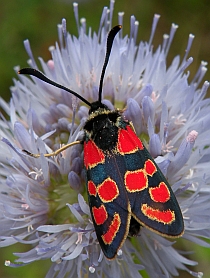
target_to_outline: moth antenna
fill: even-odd
[[[47,77],[41,72],[35,69],[31,68],[24,68],[20,70],[19,69],[18,74],[22,74],[34,76],[47,83],[54,86],[64,90],[68,92],[77,97],[86,104],[91,107],[91,103],[84,98],[80,95],[68,88],[52,80]],[[111,30],[108,35],[107,40],[107,46],[105,59],[104,64],[102,70],[100,81],[99,90],[99,98],[98,100],[101,104],[102,93],[103,81],[105,73],[106,68],[108,63],[112,47],[114,39],[117,33],[121,30],[122,26],[120,25],[118,25],[111,29]]]
[[[102,91],[103,83],[105,72],[109,59],[111,52],[112,47],[114,39],[117,33],[121,30],[122,26],[120,25],[116,25],[118,26],[113,27],[110,31],[107,38],[107,43],[106,54],[104,64],[102,70],[100,81],[99,90],[99,96],[98,100],[101,104],[102,96]]]
[[[41,72],[35,69],[31,68],[24,68],[20,70],[19,69],[18,74],[24,74],[34,76],[47,83],[64,90],[79,98],[79,99],[85,103],[89,106],[91,106],[90,102],[89,102],[84,98],[80,95],[66,87],[57,83],[53,81],[47,77]]]

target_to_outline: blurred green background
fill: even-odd
[[[13,85],[12,78],[16,77],[13,67],[17,65],[23,67],[28,66],[26,62],[28,58],[23,46],[23,39],[29,39],[30,41],[35,59],[39,56],[43,57],[45,61],[51,58],[47,48],[54,44],[57,39],[57,24],[61,23],[62,18],[67,18],[67,28],[70,33],[77,35],[77,31],[73,13],[72,5],[73,1],[67,0],[11,0],[7,1],[0,1],[0,35],[1,39],[0,46],[0,95],[8,101],[10,97],[10,92],[9,87]],[[189,33],[195,34],[194,42],[190,54],[194,58],[194,62],[189,68],[192,78],[200,64],[201,60],[209,62],[210,58],[210,4],[209,0],[163,0],[156,1],[152,0],[116,0],[113,24],[117,24],[117,14],[120,10],[125,12],[124,21],[124,34],[129,33],[129,24],[130,16],[134,14],[140,23],[138,40],[148,40],[150,34],[153,15],[158,12],[161,16],[155,36],[154,41],[155,46],[162,42],[162,35],[170,31],[171,23],[175,23],[179,25],[171,48],[169,54],[168,65],[175,55],[180,54],[182,58],[187,44]],[[6,259],[14,261],[14,257],[11,252],[19,252],[28,250],[26,245],[24,249],[18,244],[12,247],[0,249],[0,277],[5,278],[27,277],[31,278],[36,277],[44,277],[51,262],[43,261],[37,262],[23,268],[13,269],[3,266]],[[87,18],[87,27],[91,26],[93,30],[98,30],[99,22],[102,10],[104,6],[109,6],[109,0],[79,0],[79,16]],[[204,278],[210,277],[210,252],[208,249],[195,246],[189,242],[184,242],[180,241],[180,249],[194,250],[194,254],[190,254],[188,258],[199,261],[199,265],[192,269],[195,271],[200,271],[204,272]],[[210,71],[208,71],[204,79],[210,81]],[[192,277],[182,272],[179,277]]]

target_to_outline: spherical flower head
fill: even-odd
[[[197,263],[184,257],[181,251],[175,249],[173,242],[141,226],[139,236],[127,239],[114,260],[110,261],[104,256],[96,236],[87,201],[86,180],[86,173],[83,166],[83,149],[81,144],[75,144],[56,156],[48,157],[43,155],[52,152],[65,144],[82,140],[84,135],[83,127],[89,115],[87,106],[75,97],[63,90],[54,87],[34,77],[29,78],[21,75],[11,89],[12,95],[10,103],[6,103],[1,99],[1,107],[10,118],[1,117],[1,162],[0,177],[1,181],[0,202],[0,246],[3,247],[18,243],[31,245],[31,251],[15,254],[18,258],[14,264],[7,260],[5,264],[14,267],[22,266],[38,260],[50,259],[52,263],[46,277],[86,277],[141,277],[141,270],[145,269],[149,276],[154,278],[178,276],[180,270],[184,270],[196,277],[202,277],[202,272],[196,273],[189,268]],[[132,122],[137,134],[142,140],[170,184],[183,214],[185,230],[181,240],[187,240],[209,248],[204,239],[210,238],[210,181],[209,168],[210,150],[209,146],[210,128],[209,99],[204,99],[209,83],[200,84],[206,71],[205,63],[203,61],[194,78],[189,83],[189,72],[184,72],[194,59],[188,57],[193,38],[190,34],[185,56],[181,62],[177,55],[168,68],[166,64],[167,55],[177,26],[173,24],[169,35],[164,35],[162,44],[155,51],[151,45],[159,17],[155,14],[149,42],[136,43],[138,24],[134,16],[131,17],[130,36],[124,36],[122,30],[115,39],[103,84],[103,102],[111,109],[117,108],[124,109],[123,116]],[[49,49],[53,58],[46,63],[40,58],[42,70],[48,78],[73,90],[90,102],[96,101],[98,97],[98,89],[105,53],[107,34],[111,27],[114,4],[112,0],[109,8],[104,8],[97,34],[89,29],[87,33],[85,19],[79,20],[77,3],[73,5],[79,36],[72,36],[67,32],[65,19],[58,27],[59,43]],[[29,42],[25,40],[25,46],[30,58],[28,62],[31,67],[38,68],[30,48]],[[123,13],[119,13],[119,24],[123,23]],[[29,156],[28,153],[41,154],[38,158]]]

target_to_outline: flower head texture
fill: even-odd
[[[83,127],[88,117],[88,107],[74,96],[65,91],[52,86],[34,77],[19,75],[11,90],[12,96],[9,104],[0,98],[0,106],[5,112],[0,121],[1,138],[0,199],[0,247],[4,247],[17,243],[31,245],[30,251],[23,253],[14,253],[17,257],[15,262],[5,261],[6,265],[13,267],[23,266],[38,260],[50,259],[52,263],[46,277],[57,277],[142,277],[141,270],[145,269],[149,276],[154,278],[178,276],[181,269],[196,277],[202,277],[202,272],[196,273],[190,268],[198,263],[184,257],[184,251],[175,249],[175,241],[163,237],[144,227],[140,227],[140,233],[137,237],[127,238],[115,259],[110,261],[104,256],[96,236],[87,200],[86,175],[83,164],[83,148],[81,144],[76,144],[53,157],[45,157],[44,154],[53,152],[65,144],[83,139]],[[169,35],[164,35],[162,44],[156,49],[151,45],[159,18],[156,14],[153,20],[151,35],[149,41],[137,43],[138,23],[133,15],[130,21],[130,35],[124,35],[123,30],[116,36],[105,75],[103,87],[103,102],[111,109],[118,108],[123,109],[123,116],[133,123],[136,133],[140,137],[171,186],[183,214],[185,231],[180,241],[192,242],[202,246],[210,247],[205,240],[210,238],[210,174],[209,170],[210,152],[210,99],[205,98],[209,82],[201,83],[206,71],[206,65],[203,61],[193,79],[189,82],[189,74],[186,70],[193,60],[188,54],[194,37],[190,35],[183,60],[177,55],[167,68],[166,63],[167,57],[177,26],[173,23]],[[79,36],[72,36],[67,32],[65,19],[58,27],[59,43],[49,49],[53,58],[45,63],[40,57],[41,70],[48,78],[73,90],[90,102],[97,101],[99,83],[105,55],[107,35],[112,26],[112,18],[115,1],[111,0],[109,8],[105,7],[102,14],[98,32],[87,31],[85,19],[79,20],[77,3],[73,5]],[[38,69],[28,41],[24,41],[29,58],[29,67]],[[22,149],[34,154],[41,153],[38,158],[27,155]],[[123,24],[123,12],[118,14],[119,24]]]

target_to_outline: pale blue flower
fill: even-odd
[[[2,141],[0,145],[1,154],[0,183],[0,247],[8,246],[18,242],[31,245],[31,250],[25,253],[16,253],[17,259],[14,264],[6,260],[6,265],[17,267],[39,260],[49,259],[53,262],[46,277],[125,277],[141,277],[141,270],[145,269],[149,276],[153,278],[179,276],[179,270],[184,270],[196,277],[202,277],[202,273],[191,272],[191,266],[198,264],[186,258],[180,250],[176,250],[172,241],[141,227],[140,236],[127,240],[115,260],[109,261],[105,258],[98,243],[92,222],[88,205],[86,201],[85,174],[83,166],[83,151],[81,145],[76,145],[53,157],[44,157],[44,153],[58,149],[61,145],[81,139],[83,135],[82,128],[88,116],[88,108],[74,97],[66,92],[43,82],[33,77],[29,78],[21,75],[14,81],[10,103],[0,100],[1,107],[9,117],[9,121],[2,116],[0,123]],[[185,225],[185,232],[181,240],[187,240],[203,246],[210,247],[204,240],[210,238],[210,176],[209,171],[210,149],[210,99],[204,99],[209,83],[200,84],[206,71],[205,63],[202,62],[193,80],[189,83],[189,73],[185,71],[194,59],[188,57],[193,38],[190,34],[183,61],[177,55],[168,68],[166,64],[167,55],[177,26],[173,24],[169,35],[164,35],[162,44],[154,51],[152,42],[159,16],[155,14],[149,42],[136,42],[138,23],[133,15],[131,19],[130,35],[125,37],[122,31],[114,42],[104,81],[103,92],[104,103],[113,110],[114,107],[125,108],[124,116],[133,122],[137,135],[141,137],[145,144],[172,186],[183,214]],[[78,38],[67,33],[65,20],[58,26],[59,44],[49,48],[53,59],[46,63],[40,58],[41,70],[51,79],[73,90],[90,101],[97,100],[98,88],[105,53],[107,33],[111,29],[114,4],[112,0],[109,8],[104,8],[97,33],[87,30],[85,19],[79,20],[77,3],[73,5],[79,34]],[[30,58],[28,65],[38,69],[30,48],[29,42],[25,40],[25,48]],[[22,149],[35,153],[41,153],[41,158],[33,158],[24,153]],[[123,13],[119,13],[119,24],[123,24]]]

